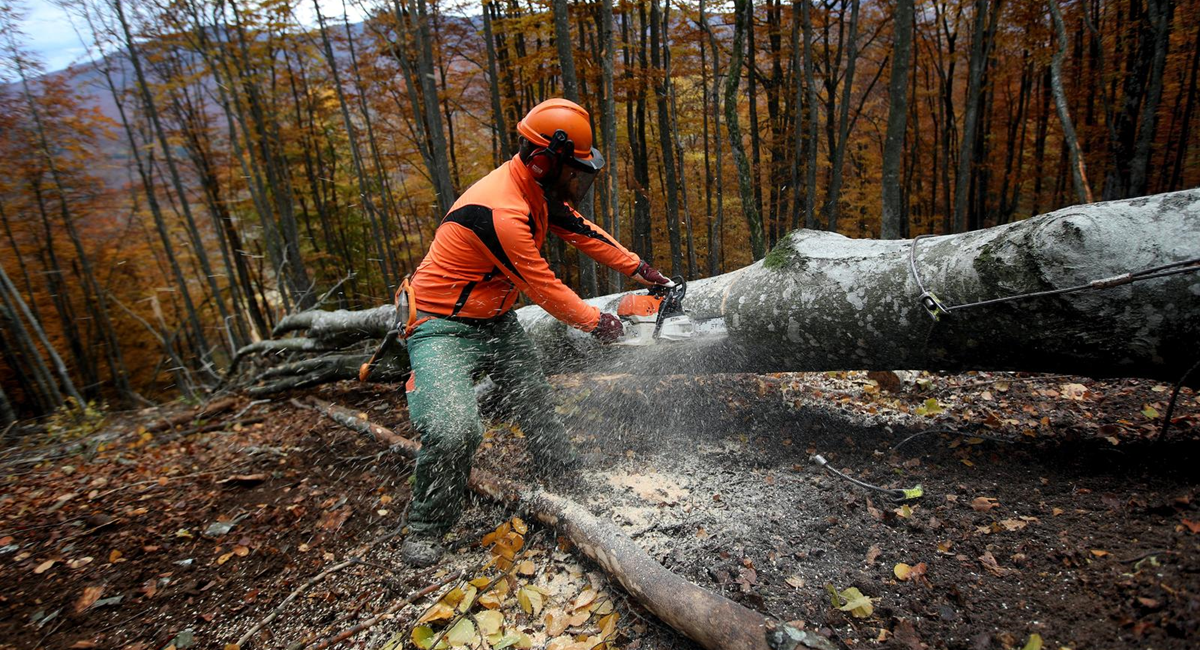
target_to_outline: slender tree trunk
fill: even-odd
[[[812,45],[813,39],[811,16],[812,8],[812,0],[801,0],[801,15],[804,45],[804,85],[807,91],[808,125],[806,160],[806,172],[804,206],[805,214],[805,228],[816,229],[821,226],[817,220],[816,208],[817,186],[816,180],[819,137],[818,99],[814,70],[815,64]]]
[[[969,63],[967,100],[962,133],[956,182],[954,209],[954,232],[964,232],[968,229],[967,213],[970,188],[977,141],[976,135],[978,126],[984,71],[987,55],[987,19],[989,12],[989,0],[975,0],[975,14]],[[997,7],[991,11],[998,11]]]
[[[709,225],[709,258],[708,263],[710,276],[718,274],[721,270],[722,260],[724,213],[723,186],[723,153],[722,140],[720,136],[721,127],[720,58],[720,47],[711,27],[702,10],[700,18],[701,25],[707,36],[713,56],[713,80],[711,88],[711,107],[713,118],[713,132],[715,136],[715,155],[716,213]]]
[[[842,96],[840,100],[836,142],[830,158],[831,167],[830,184],[826,199],[826,211],[828,222],[828,229],[832,232],[837,232],[845,155],[850,133],[850,110],[854,79],[858,55],[858,21],[860,0],[850,0],[851,14],[847,39],[848,43],[845,74],[842,83]]]
[[[1181,120],[1181,130],[1168,189],[1180,189],[1183,185],[1183,172],[1188,155],[1190,142],[1190,126],[1197,98],[1197,73],[1200,68],[1200,23],[1198,23],[1197,36],[1193,43],[1190,72],[1187,88],[1187,95]]]
[[[606,225],[611,235],[620,241],[619,179],[617,162],[618,150],[617,143],[616,104],[614,86],[614,62],[615,54],[613,8],[613,0],[601,0],[601,41],[603,45],[602,66],[603,103],[602,134],[606,165],[603,190],[609,193],[609,219]],[[615,270],[609,270],[609,290],[614,292],[623,290],[624,276]]]
[[[896,0],[893,21],[894,37],[892,51],[892,65],[889,84],[889,112],[882,163],[882,199],[881,238],[886,239],[897,239],[903,236],[906,212],[902,203],[903,193],[900,180],[901,163],[904,150],[904,139],[907,128],[907,117],[908,101],[907,96],[909,63],[911,58],[912,40],[913,0]]]
[[[1083,158],[1073,124],[1062,80],[1062,65],[1068,46],[1067,36],[1058,0],[1049,0],[1050,11],[1055,32],[1059,42],[1051,60],[1051,84],[1057,112],[1061,123],[1065,142],[1068,152],[1073,183],[1079,203],[1093,203],[1094,199],[1087,176],[1086,163]]]
[[[71,379],[65,364],[55,348],[46,335],[40,323],[34,316],[4,269],[0,264],[0,289],[3,293],[3,301],[7,310],[12,314],[16,334],[30,344],[29,349],[34,350],[25,325],[18,320],[22,315],[50,358],[63,392],[76,401],[76,406],[83,407],[86,403]],[[40,354],[35,354],[33,360],[42,367],[37,371],[45,373]],[[51,391],[51,396],[56,397],[56,403],[61,404],[61,396],[57,396],[57,387]]]
[[[514,148],[505,119],[500,92],[500,80],[497,70],[496,62],[497,58],[492,16],[497,6],[497,0],[488,0],[483,7],[483,18],[488,66],[489,86],[493,117],[493,132],[498,143],[499,149],[492,162],[497,166],[514,153]],[[611,0],[607,0],[609,4],[609,17],[611,23]],[[611,78],[611,68],[609,72]]]
[[[676,276],[683,274],[683,265],[682,246],[679,228],[679,191],[677,169],[675,162],[675,149],[671,136],[671,117],[669,111],[667,73],[662,63],[662,50],[669,46],[661,36],[662,16],[659,0],[651,0],[650,9],[650,48],[655,84],[655,89],[657,122],[663,169],[665,177],[667,227],[671,257],[671,275]]]
[[[646,130],[646,82],[648,65],[646,51],[646,16],[644,0],[638,0],[639,25],[643,28],[638,30],[640,37],[637,42],[638,76],[634,76],[633,54],[629,51],[634,45],[629,24],[632,20],[626,12],[622,14],[623,34],[626,42],[625,73],[627,83],[636,87],[636,96],[627,103],[627,122],[632,153],[635,197],[633,219],[633,240],[634,252],[653,265],[653,244],[651,234],[650,200],[648,195],[650,182]]]
[[[1130,196],[1141,196],[1147,193],[1149,165],[1158,122],[1157,118],[1158,108],[1162,97],[1164,72],[1170,41],[1171,26],[1173,17],[1173,0],[1147,0],[1147,20],[1149,24],[1147,32],[1153,43],[1152,60],[1144,105],[1141,114],[1141,121],[1130,167]]]
[[[766,250],[762,219],[757,209],[752,187],[751,169],[746,156],[739,125],[737,108],[738,104],[737,92],[740,80],[745,34],[749,26],[750,0],[734,0],[735,20],[734,37],[725,88],[725,114],[731,150],[737,168],[738,180],[743,212],[747,223],[752,254],[754,260],[762,259],[766,254]]]

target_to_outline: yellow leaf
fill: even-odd
[[[114,549],[110,553],[108,560],[109,563],[114,563],[123,556],[122,552]]]
[[[894,509],[894,511],[899,517],[907,519],[911,517],[913,513],[912,509],[909,505],[905,504],[898,508]]]
[[[234,554],[231,552],[223,554],[218,558],[217,563],[218,565],[222,565],[228,561]]]
[[[606,639],[611,638],[615,631],[616,625],[619,619],[619,613],[613,612],[601,618],[597,623],[597,625],[600,629],[600,637]]]
[[[1106,556],[1110,554],[1106,551],[1097,549],[1091,549],[1090,552],[1093,556],[1101,558]]]
[[[412,634],[412,640],[415,646],[423,650],[429,650],[432,646],[435,635],[432,629],[429,626],[421,625],[413,629]]]
[[[598,594],[599,593],[589,587],[585,589],[578,595],[572,605],[571,609],[576,610],[583,608],[595,601]]]
[[[534,563],[530,560],[524,560],[518,564],[516,570],[518,574],[532,576],[537,572]]]
[[[486,577],[479,577],[470,581],[469,584],[480,589],[486,587],[491,581],[491,579]]]
[[[846,602],[837,609],[849,612],[854,616],[858,618],[865,618],[870,616],[873,612],[873,606],[870,598],[864,595],[855,587],[849,587],[840,593],[841,598]]]
[[[1023,648],[1023,650],[1041,650],[1043,646],[1043,640],[1038,633],[1032,633],[1027,643]]]
[[[906,581],[910,578],[912,567],[905,563],[897,563],[894,568],[894,574],[896,578],[902,581]]]
[[[467,618],[462,618],[446,633],[445,640],[452,646],[463,646],[471,644],[476,640],[476,630],[473,622]]]
[[[475,602],[476,596],[478,591],[477,588],[469,584],[462,599],[458,606],[458,611],[466,613],[470,609]]]
[[[33,572],[40,575],[51,568],[57,561],[52,559],[44,562],[40,564],[35,568]]]
[[[512,525],[514,530],[518,533],[522,535],[526,534],[528,528],[526,523],[519,517],[514,517],[512,520]]]
[[[457,606],[463,599],[466,593],[459,587],[456,587],[442,597],[439,602],[444,603],[451,607]]]
[[[504,621],[504,617],[502,613],[497,611],[486,611],[475,614],[475,619],[480,633],[485,636],[489,636],[499,632]]]
[[[445,620],[451,620],[454,616],[454,609],[442,602],[438,602],[427,610],[417,622],[419,623],[434,622]]]
[[[543,596],[538,590],[525,586],[518,591],[518,602],[524,612],[533,616],[538,616],[541,610],[543,602]]]
[[[566,629],[568,625],[567,616],[559,608],[547,613],[544,622],[547,637],[556,637],[562,634]]]

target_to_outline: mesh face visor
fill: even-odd
[[[569,201],[574,208],[581,203],[594,182],[598,172],[604,166],[605,161],[602,155],[596,148],[591,148],[591,159],[583,160],[573,157],[567,159],[564,165],[557,185],[563,199]]]

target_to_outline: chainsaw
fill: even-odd
[[[662,341],[673,341],[691,339],[696,333],[692,322],[683,309],[683,300],[686,294],[686,282],[680,277],[675,277],[670,285],[658,285],[648,288],[647,293],[630,293],[622,297],[618,305],[617,314],[625,326],[625,334],[614,344],[621,346],[646,346]]]

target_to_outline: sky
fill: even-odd
[[[82,60],[86,52],[65,11],[51,0],[16,0],[16,4],[23,9],[26,16],[24,23],[25,45],[39,57],[47,72],[59,70]],[[296,14],[305,25],[316,25],[315,17],[310,0],[303,0],[298,3]],[[341,0],[321,0],[322,11],[329,17],[342,15],[343,7]],[[347,0],[351,21],[359,21],[364,13],[357,6],[360,2]],[[138,0],[126,0],[134,4]],[[84,33],[85,38],[91,35]]]

